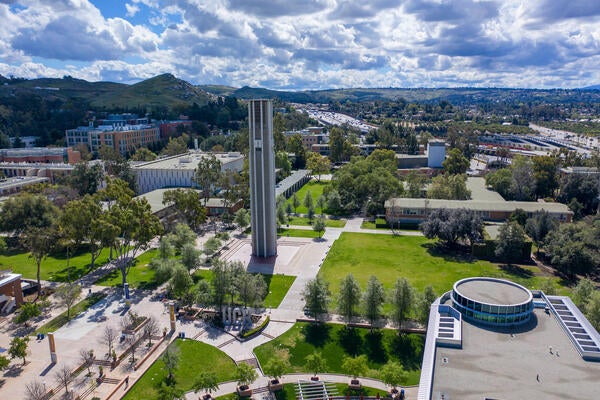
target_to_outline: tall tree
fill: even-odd
[[[190,226],[194,230],[198,229],[199,226],[206,221],[207,214],[206,209],[203,205],[197,192],[191,189],[176,189],[164,191],[162,203],[165,205],[172,206],[177,212],[180,218]]]
[[[11,233],[18,235],[32,228],[39,228],[44,229],[54,224],[59,214],[58,208],[44,196],[22,193],[17,196],[8,198],[3,204],[0,213],[0,224],[2,231]]]
[[[330,162],[328,158],[320,155],[319,153],[309,152],[307,156],[306,164],[306,168],[310,170],[312,176],[317,176],[317,182],[320,182],[321,176],[322,174],[326,174],[330,169]]]
[[[8,354],[12,359],[17,358],[21,358],[23,361],[23,365],[27,364],[26,363],[26,359],[29,341],[31,339],[27,336],[21,337],[16,336],[11,340],[8,351]]]
[[[31,257],[35,260],[36,266],[36,278],[38,286],[38,293],[37,299],[41,290],[41,263],[55,247],[59,235],[57,225],[52,225],[44,228],[38,227],[30,227],[23,235],[22,242],[23,246],[27,249]]]
[[[466,185],[467,175],[449,175],[445,174],[443,175],[439,175],[432,179],[431,185],[427,191],[427,198],[436,199],[459,200],[465,200],[470,199],[471,194]]]
[[[418,299],[416,305],[416,313],[418,321],[426,327],[429,319],[430,310],[432,303],[436,300],[437,296],[433,289],[431,285],[426,286],[422,295]]]
[[[526,220],[525,229],[527,233],[535,243],[537,247],[537,252],[539,256],[540,250],[544,245],[547,235],[558,227],[558,221],[547,212],[544,209]]]
[[[213,371],[201,371],[198,375],[192,387],[195,394],[199,391],[204,391],[210,396],[213,391],[217,391],[219,387],[219,382],[216,373]]]
[[[448,156],[443,162],[442,165],[446,173],[452,175],[461,174],[465,174],[468,169],[470,164],[469,160],[463,154],[461,150],[457,148],[454,148],[449,151]]]
[[[184,245],[181,251],[181,262],[182,264],[190,274],[200,265],[201,251],[192,244],[190,243]]]
[[[45,386],[41,381],[35,380],[26,384],[25,389],[25,396],[26,400],[45,400],[47,396],[46,395],[46,391]]]
[[[320,352],[316,351],[305,357],[305,368],[309,371],[314,373],[314,376],[317,376],[318,373],[327,370],[327,364],[325,359]]]
[[[372,330],[375,322],[379,319],[382,313],[382,306],[385,300],[385,292],[383,286],[379,281],[376,276],[372,275],[369,279],[362,299],[363,305],[364,315],[369,321]]]
[[[514,199],[520,201],[527,201],[533,199],[536,191],[536,181],[534,175],[533,163],[529,157],[518,155],[514,157],[510,167],[512,174],[511,192],[514,194]]]
[[[349,322],[357,314],[356,310],[360,303],[361,299],[361,290],[358,282],[350,272],[340,283],[340,289],[337,301],[338,307],[338,312]]]
[[[443,242],[446,246],[455,246],[461,241],[467,242],[471,245],[481,239],[483,234],[483,223],[480,217],[474,211],[465,209],[449,209],[441,208],[432,211],[421,225],[421,230],[428,239],[437,238]]]
[[[234,220],[235,224],[237,224],[240,229],[240,233],[244,233],[243,232],[250,223],[250,216],[249,211],[243,208],[240,208],[235,214]]]
[[[358,356],[352,357],[347,356],[343,358],[343,361],[341,366],[343,371],[349,375],[356,379],[360,376],[365,374],[368,370],[368,360],[366,355],[363,354]]]
[[[523,251],[526,240],[524,229],[516,222],[507,222],[500,227],[498,236],[495,242],[495,255],[501,260],[509,263],[519,261],[523,258]]]
[[[104,173],[101,164],[96,163],[92,165],[91,163],[85,162],[81,162],[76,164],[68,179],[68,184],[79,193],[80,197],[87,194],[92,195],[96,193],[103,178]]]
[[[556,158],[549,156],[536,156],[532,158],[533,168],[533,176],[535,180],[535,192],[538,197],[548,197],[553,195],[555,190],[558,188],[558,164]]]
[[[289,153],[294,153],[295,157],[293,164],[294,169],[301,169],[305,168],[306,164],[306,150],[303,144],[301,135],[298,133],[293,135],[288,139],[286,147]]]
[[[320,315],[327,313],[330,297],[330,293],[328,283],[318,276],[316,278],[307,282],[302,293],[305,301],[305,307],[307,310],[315,319],[316,322]]]
[[[394,389],[402,383],[406,379],[407,375],[403,367],[399,362],[395,361],[390,361],[381,368],[380,376],[382,381]]]
[[[321,238],[324,232],[326,227],[326,223],[324,218],[322,217],[324,216],[319,216],[321,217],[317,218],[313,225],[313,231],[317,232],[319,234],[319,238]],[[309,214],[309,220],[310,218],[310,212]]]
[[[222,170],[221,172],[222,165],[215,155],[213,154],[202,157],[199,162],[194,174],[193,181],[199,186],[202,193],[202,197],[204,200],[204,207],[206,204],[211,195],[213,188],[221,179],[222,175]]]
[[[408,281],[404,278],[398,278],[396,281],[393,289],[390,294],[390,302],[393,308],[391,316],[394,323],[398,326],[399,332],[401,332],[402,324],[407,317],[414,304],[414,290]]]

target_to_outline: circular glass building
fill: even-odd
[[[520,324],[528,322],[534,309],[532,293],[524,287],[515,283],[501,279],[482,277],[475,277],[458,280],[454,285],[451,298],[453,307],[461,312],[463,317],[489,325],[498,326],[506,326]]]

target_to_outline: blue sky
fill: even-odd
[[[106,80],[131,83],[167,72],[196,84],[250,85],[279,89],[315,89],[349,87],[439,87],[476,86],[548,88],[559,87],[569,88],[600,84],[600,1],[594,0],[360,0],[124,0],[0,0],[0,74],[32,78],[72,76],[93,81]]]

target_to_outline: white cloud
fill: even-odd
[[[599,83],[600,25],[593,16],[600,15],[600,8],[590,1],[572,0],[577,9],[562,13],[553,0],[520,1],[438,0],[309,0],[300,6],[283,0],[169,0],[129,0],[125,5],[128,17],[149,15],[145,25],[134,24],[125,18],[106,18],[101,14],[102,0],[16,0],[17,7],[7,6],[5,0],[0,4],[0,40],[0,73],[26,76],[52,74],[130,81],[168,72],[196,83],[222,83],[236,86],[249,85],[292,88],[317,88],[355,86],[445,86],[484,85],[522,87],[551,86],[583,86]],[[86,63],[87,67],[75,69],[68,66],[52,69],[30,61],[35,57],[56,60],[76,60]]]

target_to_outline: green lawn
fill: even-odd
[[[307,217],[300,217],[290,216],[289,221],[289,225],[304,226],[308,226],[312,225]],[[343,228],[346,224],[346,219],[330,219],[326,218],[325,223],[327,227]],[[315,219],[320,215],[318,214]]]
[[[85,311],[91,307],[98,302],[106,297],[106,295],[101,293],[95,293],[90,296],[72,306],[70,312],[71,320],[79,314]],[[49,332],[55,332],[55,331],[69,322],[67,318],[67,312],[65,311],[48,322],[32,333],[32,335],[35,333],[42,333],[46,334]]]
[[[76,279],[88,273],[91,263],[91,257],[86,248],[83,247],[72,255],[69,261],[69,268],[67,268],[67,260],[66,253],[54,254],[50,255],[42,260],[40,269],[41,273],[41,279],[44,280],[64,282]],[[0,269],[11,269],[16,273],[22,274],[24,278],[31,279],[36,279],[37,269],[36,263],[34,259],[30,257],[28,252],[20,250],[9,249],[0,253]],[[95,261],[95,267],[101,266],[107,262],[109,252],[105,249]]]
[[[169,347],[178,349],[179,353],[179,362],[174,374],[177,387],[182,390],[186,391],[190,391],[197,376],[201,371],[208,370],[215,372],[220,383],[221,382],[236,379],[236,366],[232,359],[224,353],[216,348],[204,343],[192,340],[183,340],[177,339]],[[122,398],[125,400],[147,400],[158,399],[158,395],[157,386],[164,381],[167,375],[162,359],[158,358],[134,385],[130,391]]]
[[[158,249],[151,249],[136,257],[135,262],[128,273],[127,280],[131,288],[148,289],[155,289],[159,284],[155,279],[155,274],[154,270],[150,268],[149,264],[152,259],[158,257]],[[95,283],[98,285],[105,286],[122,286],[122,276],[120,270],[115,269]]]
[[[277,232],[278,236],[285,237],[296,237],[315,238],[319,238],[320,236],[318,232],[316,232],[311,229],[295,229],[289,228],[291,229],[281,229]]]
[[[287,292],[295,280],[295,276],[290,276],[277,274],[275,275],[263,274],[263,276],[267,285],[267,294],[262,305],[267,308],[277,308],[285,296]],[[200,280],[207,280],[211,282],[213,278],[212,270],[202,269],[194,272],[194,279],[196,282]]]
[[[273,357],[277,356],[276,349],[288,349],[290,356],[291,369],[287,372],[304,372],[313,373],[304,369],[305,357],[315,351],[320,351],[327,362],[327,372],[334,373],[344,373],[341,367],[345,356],[366,355],[368,359],[368,368],[367,377],[378,378],[378,369],[389,360],[395,360],[401,362],[408,374],[404,385],[411,385],[418,384],[425,340],[423,335],[410,334],[399,336],[396,331],[387,329],[376,330],[371,334],[369,329],[363,328],[347,329],[343,324],[328,324],[296,323],[290,330],[275,339],[256,348],[255,353],[261,364],[265,365]]]
[[[344,232],[334,243],[320,270],[319,275],[329,282],[333,301],[338,292],[340,280],[351,272],[364,289],[371,274],[377,276],[386,289],[390,289],[398,278],[405,277],[418,291],[422,291],[426,285],[432,285],[437,294],[441,294],[452,289],[453,284],[459,279],[475,276],[486,276],[504,278],[517,282],[531,289],[539,288],[546,279],[552,279],[561,294],[570,292],[566,287],[561,287],[561,282],[559,278],[542,277],[538,268],[534,266],[516,266],[511,268],[486,261],[475,260],[443,253],[435,246],[435,242],[420,236],[399,236]]]
[[[316,204],[318,198],[322,195],[324,187],[330,184],[327,182],[316,182],[315,180],[311,180],[296,192],[296,194],[301,204],[294,212],[301,214],[305,214],[309,211],[303,204],[307,192],[310,191],[316,213],[320,213],[321,211]],[[292,209],[293,211],[292,196],[286,201],[292,205]]]

